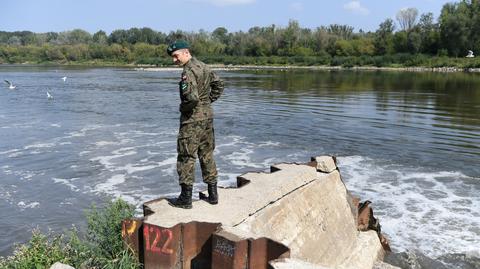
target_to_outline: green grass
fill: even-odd
[[[141,268],[141,266],[131,249],[125,249],[121,235],[121,220],[134,217],[134,207],[119,199],[109,203],[102,210],[94,206],[86,212],[87,224],[86,237],[79,238],[78,231],[74,229],[65,234],[56,235],[52,233],[43,234],[37,229],[32,232],[32,236],[29,242],[16,246],[12,255],[8,257],[0,257],[0,269],[47,269],[56,262],[67,264],[76,268],[113,269],[134,269]]]

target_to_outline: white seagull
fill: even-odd
[[[65,75],[63,78],[62,76],[62,79],[65,83],[67,79],[67,78]]]
[[[8,84],[9,84],[9,89],[13,89],[11,90],[16,89],[16,87],[17,86],[13,85],[13,83],[7,80],[3,80]]]
[[[53,100],[53,97],[48,90],[46,91],[47,95],[47,99],[51,100],[52,98]]]

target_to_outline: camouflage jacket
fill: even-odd
[[[179,84],[179,90],[181,102],[180,107],[181,116],[180,121],[183,124],[213,118],[213,111],[211,105],[211,103],[217,100],[223,92],[224,88],[224,83],[207,65],[193,57],[186,63],[183,70]]]

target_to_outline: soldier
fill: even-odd
[[[174,42],[168,46],[167,51],[176,65],[183,66],[183,70],[179,84],[179,90],[181,102],[179,109],[181,113],[180,120],[180,126],[177,141],[177,171],[181,188],[181,192],[177,199],[169,199],[169,204],[173,206],[188,209],[192,208],[192,192],[194,181],[194,169],[197,155],[200,162],[203,180],[208,186],[208,198],[205,200],[211,204],[218,204],[217,183],[218,174],[213,156],[215,145],[213,122],[213,112],[211,103],[217,100],[223,92],[224,86],[223,82],[208,66],[191,55],[189,50],[189,46],[187,42],[180,40]]]

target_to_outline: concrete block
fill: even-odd
[[[312,161],[315,161],[317,164],[316,168],[317,170],[318,171],[326,173],[330,173],[337,169],[336,163],[333,157],[331,156],[320,156],[312,158]]]
[[[333,157],[327,156],[315,157],[316,167],[303,164],[277,164],[271,167],[272,173],[250,172],[239,176],[245,184],[240,188],[219,189],[220,204],[211,205],[204,201],[194,201],[191,211],[172,207],[162,198],[144,204],[144,212],[148,212],[144,217],[144,236],[150,236],[144,249],[160,248],[166,244],[173,252],[159,254],[164,255],[163,260],[145,255],[146,268],[156,268],[157,262],[186,268],[179,266],[181,260],[177,255],[189,239],[180,237],[181,230],[177,231],[179,223],[197,222],[219,224],[220,229],[212,233],[211,248],[213,268],[242,268],[247,265],[264,266],[270,259],[285,258],[284,253],[288,253],[290,259],[274,266],[286,266],[293,264],[299,264],[305,267],[273,267],[277,268],[310,268],[371,269],[377,260],[383,258],[383,251],[377,234],[373,231],[361,232],[357,231],[357,219],[351,207],[352,200],[341,178]],[[167,245],[158,234],[169,235],[163,229],[172,231]],[[265,252],[266,257],[259,257],[259,251]],[[145,227],[161,227],[160,233],[153,228]],[[199,245],[194,248],[193,254],[198,252]],[[208,241],[202,233],[202,242]],[[286,251],[282,246],[287,247],[291,251]],[[267,253],[276,248],[274,253]],[[255,262],[249,261],[252,256]]]
[[[270,263],[273,269],[334,269],[334,268],[322,266],[306,262],[301,260],[288,258],[289,259],[281,259],[275,260],[271,262]]]

